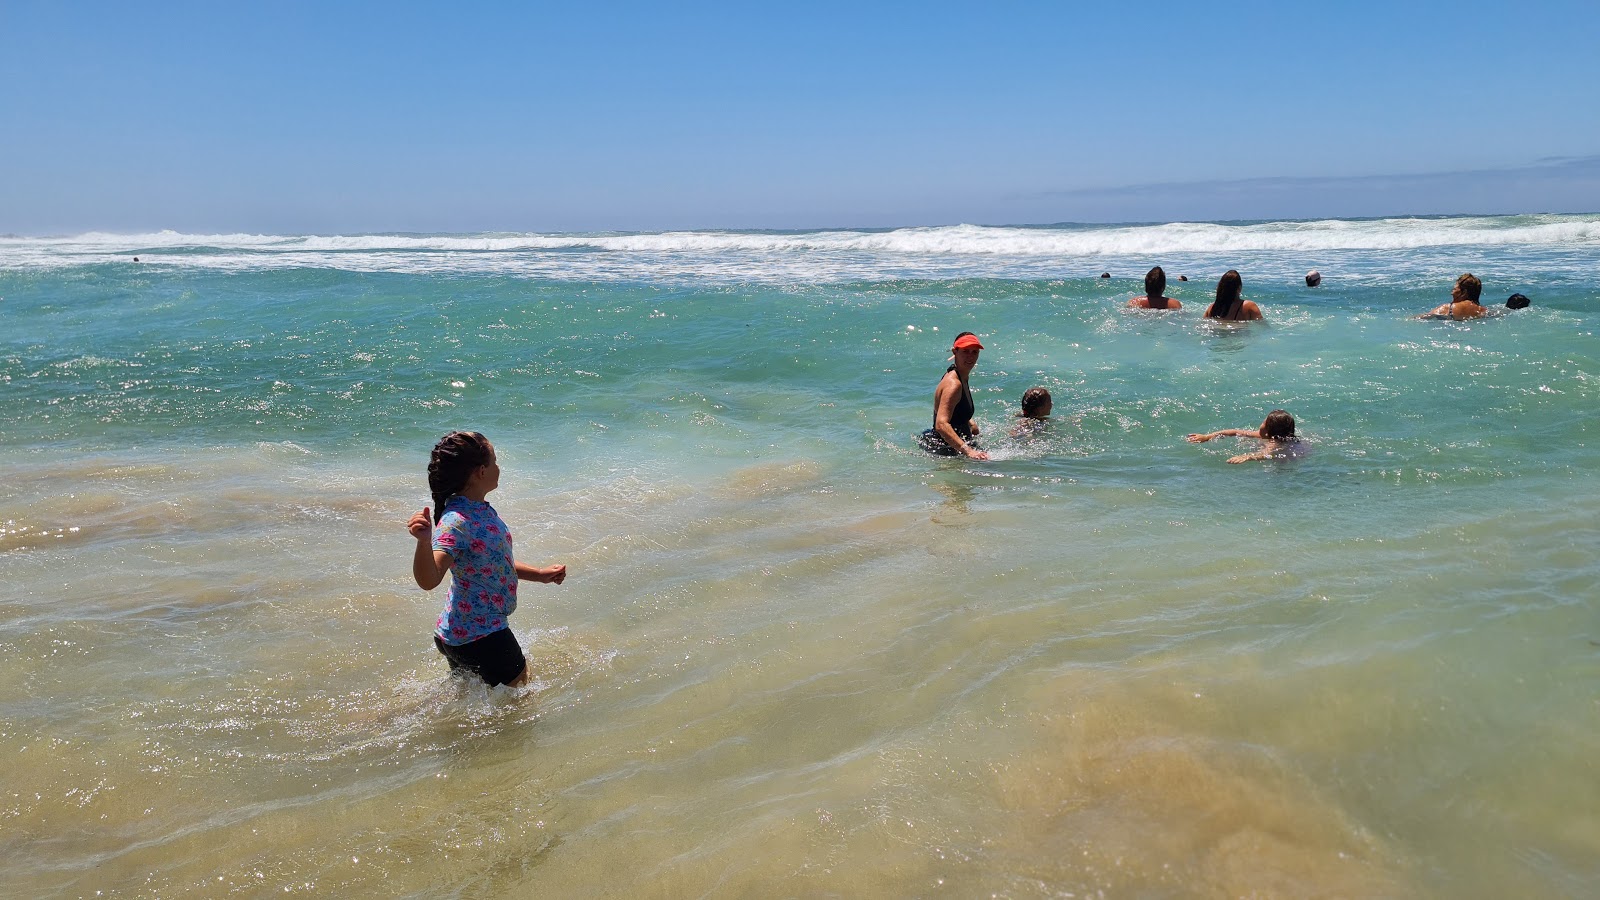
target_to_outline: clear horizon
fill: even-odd
[[[1587,51],[1600,26],[1600,11],[1578,2],[1512,9],[1481,3],[1396,8],[1362,2],[1336,10],[1243,3],[1197,10],[1175,4],[1128,10],[1020,6],[980,10],[899,4],[770,10],[708,4],[669,9],[621,5],[550,9],[475,3],[442,13],[419,6],[289,4],[238,9],[182,4],[129,11],[112,5],[13,3],[0,12],[0,72],[15,89],[0,97],[9,139],[0,146],[0,233],[43,235],[170,230],[191,233],[545,232],[857,228],[1568,213],[1600,211],[1600,118],[1573,112],[1591,107],[1600,61]]]

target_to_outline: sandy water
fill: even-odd
[[[1201,260],[1181,318],[1121,312],[1135,279],[1095,279],[1106,258],[1069,258],[1051,278],[939,251],[929,261],[829,256],[830,265],[973,268],[973,276],[776,282],[724,271],[725,248],[677,263],[702,275],[647,277],[658,257],[581,262],[633,271],[585,280],[487,272],[466,250],[405,250],[406,271],[367,271],[373,250],[340,267],[227,263],[236,249],[142,250],[143,263],[17,259],[0,277],[6,411],[0,490],[0,759],[0,874],[18,895],[368,894],[434,896],[1065,895],[1584,896],[1600,877],[1600,626],[1596,619],[1595,404],[1600,366],[1586,312],[1597,297],[1577,276],[1589,246],[1539,246],[1346,249],[1353,274],[1307,292],[1277,250]],[[567,585],[525,585],[513,624],[533,662],[535,683],[519,693],[452,682],[427,638],[439,601],[410,583],[404,519],[426,500],[421,473],[433,437],[450,427],[478,427],[498,443],[505,475],[494,501],[528,560],[568,563]],[[970,327],[989,344],[973,380],[994,462],[935,461],[914,450],[951,335]],[[1471,267],[1536,297],[1529,311],[1469,325],[1408,320],[1439,293],[1438,274]],[[1314,451],[1295,462],[1226,466],[1239,442],[1183,443],[1187,431],[1253,425],[1275,405],[1295,411]],[[1237,266],[1270,319],[1265,329],[1207,328],[1196,309],[1223,266]],[[1037,382],[1056,395],[1053,425],[1032,438],[1005,435],[1022,389]],[[1045,269],[1050,262],[1023,255],[1000,264]]]

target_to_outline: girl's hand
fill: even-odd
[[[1252,453],[1250,454],[1242,454],[1231,457],[1226,461],[1230,464],[1238,464],[1255,460],[1268,458],[1263,454],[1259,453]]]
[[[425,506],[421,511],[413,515],[409,521],[407,527],[408,532],[419,541],[431,540],[433,524],[429,508]]]
[[[1192,443],[1201,443],[1206,442],[1212,439],[1215,435],[1208,433],[1197,433],[1187,435],[1186,440]]]
[[[542,567],[538,567],[515,561],[514,565],[518,579],[550,584],[561,584],[566,576],[566,567],[563,563]]]
[[[966,455],[970,458],[976,460],[989,460],[989,455],[985,451],[973,449],[969,447],[967,450]],[[975,428],[973,432],[977,432]]]

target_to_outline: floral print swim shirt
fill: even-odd
[[[488,502],[472,500],[458,495],[449,499],[433,533],[432,549],[448,552],[452,558],[452,580],[445,607],[436,624],[436,635],[449,646],[466,644],[507,627],[506,617],[516,609],[517,580],[510,533],[493,507]]]

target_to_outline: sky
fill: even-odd
[[[0,234],[47,235],[92,231],[292,234],[875,227],[1600,211],[1600,3],[1587,2],[1109,3],[402,3],[219,2],[126,4],[0,0]]]

